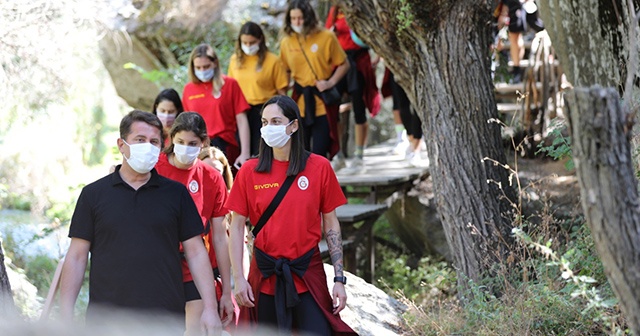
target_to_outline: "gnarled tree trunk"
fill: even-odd
[[[11,315],[15,312],[14,308],[15,308],[10,284],[4,263],[4,253],[0,241],[0,316],[6,317]]]
[[[617,91],[611,88],[594,87],[590,89],[581,88],[573,90],[567,95],[569,113],[570,129],[573,140],[573,155],[581,189],[581,200],[585,215],[606,273],[634,334],[640,335],[640,201],[638,197],[637,182],[633,167],[629,141],[631,125],[629,115],[623,111]]]
[[[489,31],[490,11],[489,1],[466,0],[457,1],[387,0],[362,0],[358,1],[341,1],[347,20],[354,31],[383,58],[400,85],[404,88],[422,120],[436,196],[437,206],[458,273],[458,285],[464,289],[469,280],[478,281],[491,274],[490,270],[496,263],[507,260],[512,239],[510,235],[512,216],[511,200],[515,200],[515,193],[509,185],[507,172],[482,158],[488,158],[504,163],[506,159],[501,143],[499,125],[487,121],[492,118],[498,118],[490,73]]]

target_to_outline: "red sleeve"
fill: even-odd
[[[188,104],[188,100],[186,98],[188,94],[189,90],[189,84],[186,84],[183,90],[182,97],[182,103],[184,111],[191,111],[191,109]]]
[[[213,210],[213,217],[220,217],[225,216],[228,212],[225,206],[228,194],[224,180],[222,176],[218,171],[214,171],[212,175],[213,179],[212,180],[213,185],[213,189],[215,193],[215,206]]]
[[[330,29],[334,24],[334,20],[336,10],[336,6],[332,6],[329,11],[325,24],[325,28]]]
[[[251,173],[250,168],[244,166],[239,170],[237,174],[230,192],[224,207],[231,211],[233,211],[245,217],[249,217],[249,212],[248,201],[246,191],[246,182],[247,174]]]
[[[324,158],[322,158],[324,162],[322,167],[323,181],[324,186],[322,189],[322,196],[320,207],[321,213],[328,213],[334,210],[338,207],[347,203],[347,200],[341,188],[334,171],[331,167],[329,161]]]
[[[230,87],[232,93],[232,97],[234,109],[236,115],[242,113],[246,112],[250,107],[243,94],[239,85],[236,80],[230,77],[225,78],[225,82],[229,81]]]

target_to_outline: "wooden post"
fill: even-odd
[[[631,116],[622,109],[619,94],[615,89],[595,86],[590,88],[578,88],[568,93],[569,126],[572,137],[573,146],[572,151],[581,190],[581,203],[598,252],[609,280],[632,330],[633,334],[640,335],[640,212],[637,185],[630,148]]]

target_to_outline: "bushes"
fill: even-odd
[[[470,283],[470,293],[461,293],[470,300],[462,306],[455,295],[455,271],[444,262],[434,262],[424,257],[417,269],[407,269],[403,256],[385,260],[381,265],[383,274],[389,274],[384,282],[393,284],[396,295],[408,305],[409,309],[404,317],[408,335],[514,335],[518,334],[535,335],[571,335],[624,334],[624,324],[610,287],[606,280],[601,263],[596,256],[591,236],[584,224],[572,232],[573,239],[561,250],[530,254],[520,267],[528,269],[530,280],[507,280],[507,274],[488,280],[486,284]],[[485,289],[499,283],[509,282],[499,297],[492,295]],[[572,266],[571,277],[561,266],[562,262]],[[534,241],[520,238],[528,246]],[[549,254],[555,253],[557,261]]]

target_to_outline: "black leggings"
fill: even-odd
[[[261,116],[261,112],[263,104],[257,105],[250,105],[250,108],[247,112],[247,117],[249,126],[250,134],[250,156],[256,156],[258,155],[261,136],[260,130],[262,126]]]
[[[326,114],[321,116],[315,116],[314,123],[310,126],[304,126],[305,149],[322,156],[326,158],[331,144],[330,134],[330,130]]]
[[[423,135],[422,130],[422,124],[420,119],[412,108],[409,100],[405,92],[400,85],[396,83],[392,74],[390,77],[391,83],[393,102],[393,109],[396,109],[400,111],[400,117],[408,135],[412,136],[416,139],[421,139]]]
[[[337,85],[337,89],[342,93],[346,93],[349,95],[352,105],[351,109],[354,113],[354,117],[356,124],[360,125],[366,123],[367,119],[366,110],[366,106],[364,100],[364,90],[365,86],[364,77],[362,73],[356,70],[357,74],[358,83],[357,88],[354,88],[352,92],[348,92],[348,81],[347,76],[344,76]]]
[[[331,328],[322,311],[309,292],[298,294],[301,302],[292,309],[293,313],[293,329],[304,335],[331,335]],[[259,297],[257,312],[257,316],[258,324],[263,325],[267,325],[277,330],[277,320],[275,306],[275,300],[274,296],[261,293]]]

